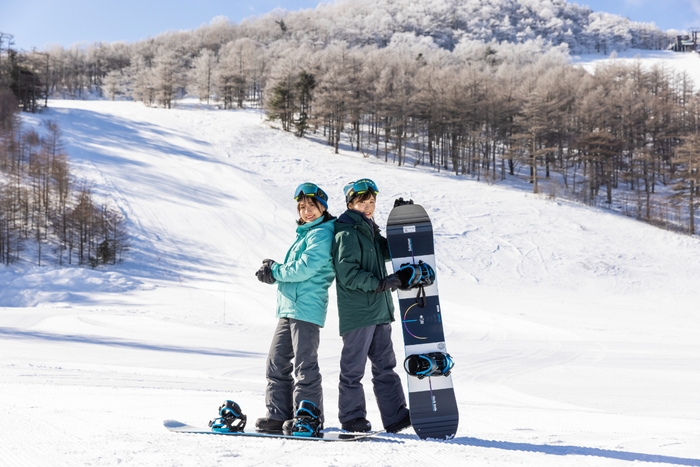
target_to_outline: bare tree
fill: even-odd
[[[253,90],[254,81],[253,77],[256,66],[256,56],[259,51],[256,42],[246,37],[226,44],[220,52],[220,61],[216,75],[217,93],[224,102],[224,108],[232,108],[234,103],[237,108],[242,108],[245,101]]]
[[[173,100],[179,88],[184,87],[183,75],[183,68],[180,54],[174,50],[159,48],[158,52],[154,60],[153,75],[153,83],[155,90],[155,97],[157,102],[164,107],[168,109],[172,107]]]
[[[214,80],[214,75],[217,63],[217,58],[214,52],[208,49],[202,49],[194,61],[193,85],[194,91],[201,101],[205,101],[209,105],[213,90]]]

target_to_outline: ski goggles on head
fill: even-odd
[[[359,195],[369,192],[375,195],[379,192],[376,184],[372,180],[364,178],[350,183],[344,187],[344,190],[346,198],[346,202],[350,203],[353,198]]]
[[[328,210],[328,203],[327,205],[328,198],[327,194],[319,187],[315,184],[308,182],[300,184],[296,189],[294,199],[298,202],[300,198],[304,196],[312,197],[319,200],[320,203]]]

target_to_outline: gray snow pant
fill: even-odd
[[[364,390],[361,381],[364,376],[367,359],[371,362],[373,388],[381,416],[382,422],[385,428],[403,419],[408,413],[405,397],[399,375],[394,371],[396,360],[391,338],[391,324],[381,324],[368,326],[351,331],[342,336],[343,342],[340,365],[339,400],[339,421],[343,423],[359,418],[366,418],[367,413]]]
[[[322,378],[318,364],[318,349],[320,341],[320,327],[316,324],[289,318],[282,318],[278,322],[272,341],[268,355],[266,373],[267,383],[265,400],[268,418],[283,421],[292,419],[295,411],[301,401],[306,400],[314,402],[323,414]]]

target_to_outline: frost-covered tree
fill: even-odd
[[[685,125],[689,132],[683,143],[677,150],[677,156],[674,160],[674,173],[676,181],[673,186],[674,196],[679,204],[687,206],[688,214],[688,231],[692,236],[696,231],[696,225],[695,220],[697,211],[700,207],[700,97],[694,93],[685,103],[686,111],[684,115]]]
[[[158,103],[166,108],[171,108],[174,97],[179,88],[184,87],[184,81],[183,77],[184,73],[183,61],[181,55],[174,50],[168,50],[160,47],[154,61],[152,71],[152,75],[155,97]]]
[[[298,63],[293,57],[278,59],[271,71],[265,90],[266,97],[264,108],[269,119],[280,121],[285,131],[290,131],[294,123],[295,115],[298,110],[298,97],[297,93],[299,88],[298,83],[300,75],[303,70],[298,65]]]
[[[254,40],[243,38],[228,43],[220,50],[220,56],[215,78],[217,94],[224,104],[224,108],[233,108],[234,104],[238,108],[242,108],[245,100],[255,85],[256,68],[258,61],[259,48]]]
[[[109,44],[100,43],[48,50],[51,65],[48,84],[51,94],[76,97],[84,93],[102,89],[108,72],[130,68],[139,55],[156,74],[166,69],[156,69],[156,56],[166,59],[163,50],[175,51],[183,76],[194,67],[195,58],[206,48],[217,56],[232,55],[220,77],[226,107],[241,105],[241,96],[257,106],[262,102],[262,90],[274,59],[280,56],[279,51],[302,46],[318,51],[337,42],[345,42],[349,49],[370,46],[386,48],[408,43],[413,50],[438,48],[448,51],[476,53],[481,47],[495,61],[519,60],[512,44],[529,44],[529,51],[518,49],[520,54],[542,53],[555,48],[564,53],[605,53],[630,48],[665,48],[673,38],[650,23],[636,23],[619,16],[599,12],[562,0],[439,0],[428,2],[413,0],[343,0],[321,5],[315,9],[290,12],[279,10],[235,24],[224,17],[215,18],[211,23],[190,31],[170,31],[149,39],[131,44],[121,42]],[[167,89],[159,88],[158,101],[167,106]],[[246,50],[230,51],[231,44],[242,45],[241,41],[250,41]],[[247,55],[251,48],[255,50],[251,62],[244,65],[248,72],[240,73],[242,62],[251,61]],[[192,86],[199,78],[193,73],[184,85]]]
[[[352,124],[355,130],[358,124],[363,105],[365,91],[368,85],[362,78],[362,57],[358,50],[348,48],[347,43],[339,42],[331,45],[318,54],[318,80],[314,104],[317,124],[321,124],[328,129],[327,133],[328,143],[334,147],[336,153],[338,152],[341,133],[348,122]],[[357,131],[351,133],[357,136]]]
[[[200,101],[205,101],[208,105],[212,96],[214,84],[214,77],[216,70],[217,62],[217,58],[214,52],[208,49],[202,49],[199,55],[194,59],[193,63],[194,67],[192,71],[192,76],[190,88],[199,97]]]
[[[131,95],[134,100],[140,101],[149,106],[154,104],[156,100],[156,83],[154,71],[148,59],[142,55],[136,55],[127,71],[127,75],[130,83]]]
[[[110,100],[114,100],[117,95],[123,94],[124,88],[122,81],[123,77],[123,74],[121,70],[113,70],[106,74],[102,81],[101,87],[104,94],[105,93]]]

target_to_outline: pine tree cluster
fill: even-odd
[[[64,150],[60,128],[54,122],[46,121],[43,136],[33,129],[23,132],[17,113],[19,106],[15,96],[10,89],[0,89],[0,261],[6,265],[21,260],[35,261],[39,266],[47,262],[59,265],[76,263],[95,267],[100,264],[114,264],[121,259],[128,246],[125,217],[118,211],[105,205],[97,205],[86,182],[77,182],[70,171],[68,156]]]

